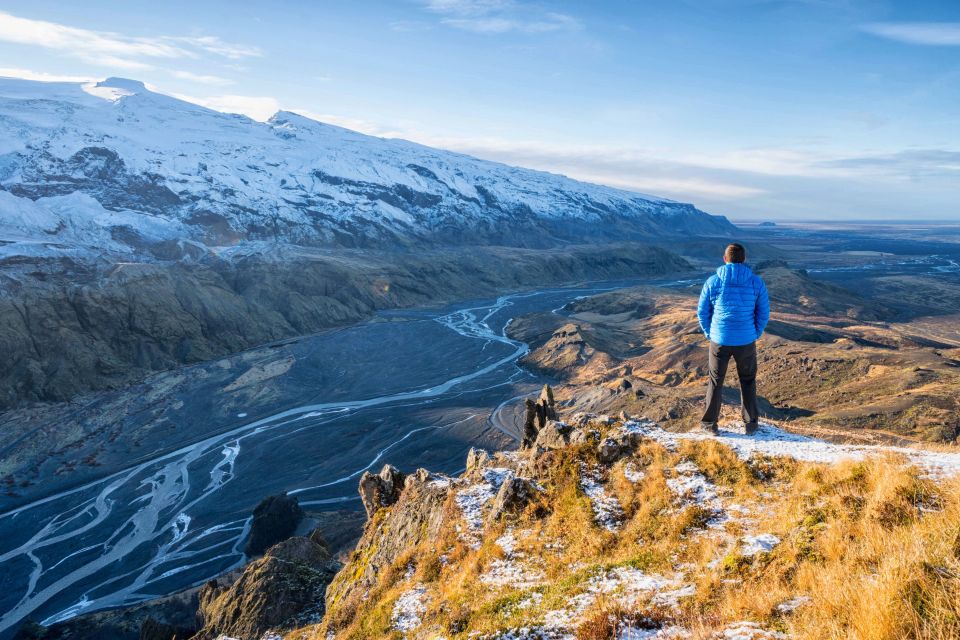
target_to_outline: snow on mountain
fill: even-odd
[[[296,244],[338,246],[389,246],[431,242],[545,246],[567,241],[649,238],[693,233],[724,234],[734,228],[722,217],[707,215],[688,204],[573,180],[563,176],[508,166],[401,140],[371,137],[281,110],[265,123],[211,110],[148,90],[138,81],[114,78],[98,83],[50,83],[0,78],[0,190],[0,240],[7,241],[6,252],[21,250],[27,240],[44,245],[61,241],[112,251],[138,251],[160,243],[186,240],[212,246],[274,239]]]

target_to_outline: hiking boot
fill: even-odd
[[[745,434],[749,436],[753,435],[758,431],[759,426],[757,422],[750,423],[745,423]]]
[[[719,434],[719,430],[718,423],[714,422],[699,422],[699,431],[705,433],[709,434],[714,436]]]

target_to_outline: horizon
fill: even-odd
[[[708,212],[741,221],[940,224],[958,219],[956,185],[960,172],[960,116],[954,107],[959,94],[960,13],[948,2],[907,3],[698,0],[667,7],[615,3],[587,7],[571,2],[530,3],[512,0],[412,0],[408,2],[316,7],[286,1],[265,12],[250,4],[209,3],[186,12],[181,1],[164,4],[96,2],[77,9],[57,2],[9,2],[0,13],[0,76],[37,80],[83,82],[113,76],[140,79],[154,90],[221,111],[244,114],[261,121],[282,109],[371,135],[403,139],[491,160],[691,203]]]

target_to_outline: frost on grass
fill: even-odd
[[[419,584],[400,595],[394,606],[391,619],[393,629],[402,633],[408,633],[420,626],[422,618],[426,611],[426,587]]]
[[[761,553],[767,553],[771,551],[780,543],[780,539],[776,536],[772,534],[761,534],[757,535],[749,535],[740,539],[743,545],[740,553],[744,556],[751,557]]]
[[[485,507],[496,494],[503,482],[513,474],[512,470],[505,468],[491,468],[483,472],[484,481],[470,486],[457,492],[455,501],[462,513],[466,526],[466,531],[457,525],[463,539],[474,551],[480,547],[479,533],[483,528],[484,523]]]
[[[778,605],[775,609],[781,613],[789,613],[802,606],[807,604],[812,600],[808,595],[799,595]]]
[[[617,567],[607,571],[599,571],[588,580],[585,591],[570,598],[565,608],[548,612],[544,619],[544,627],[554,629],[571,629],[579,622],[584,612],[601,596],[608,600],[630,609],[639,598],[653,596],[652,600],[659,604],[674,605],[678,598],[693,595],[693,586],[682,586],[679,580],[667,578],[656,574],[648,574],[631,567]]]
[[[480,576],[480,580],[489,586],[498,587],[528,588],[540,584],[545,576],[541,570],[530,566],[523,561],[525,554],[516,551],[517,540],[511,528],[496,540],[497,544],[504,550],[505,558],[493,560],[490,564],[488,570]]]
[[[786,640],[788,636],[779,632],[763,629],[758,623],[746,621],[730,624],[722,631],[714,634],[714,638],[725,640]]]
[[[628,462],[625,466],[623,472],[626,479],[632,483],[636,484],[643,480],[645,476],[644,472],[636,467],[636,465],[632,462]]]
[[[716,486],[707,479],[693,462],[687,461],[675,466],[676,477],[668,479],[666,483],[669,489],[680,498],[681,502],[686,505],[695,505],[713,512],[713,514],[707,524],[711,528],[715,529],[722,528],[723,524],[729,520],[730,516],[725,508],[722,500],[718,496]]]
[[[599,470],[583,467],[581,470],[580,485],[584,493],[590,500],[597,524],[612,532],[618,530],[622,522],[624,515],[622,507],[616,497],[608,495],[600,480]]]
[[[618,640],[671,640],[691,637],[688,631],[682,628],[674,626],[657,629],[648,629],[628,626],[618,632],[616,638]]]
[[[684,433],[668,432],[646,417],[626,422],[623,427],[627,432],[639,433],[656,441],[673,451],[682,440],[714,440],[730,447],[743,459],[749,459],[755,455],[787,457],[806,462],[831,463],[846,459],[859,459],[891,453],[904,456],[912,463],[924,470],[928,476],[936,478],[949,477],[960,474],[960,453],[944,451],[932,451],[906,447],[838,444],[784,431],[768,423],[761,423],[757,432],[751,436],[725,429],[717,436],[694,432]]]
[[[510,529],[497,539],[497,543],[504,552],[505,557],[493,560],[485,573],[480,576],[480,581],[492,587],[513,587],[519,589],[524,589],[535,586],[541,583],[545,577],[542,571],[523,562],[524,554],[517,551],[517,541],[512,529]]]

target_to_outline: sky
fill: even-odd
[[[485,158],[684,201],[734,220],[960,220],[960,0],[922,1],[862,0],[534,0],[279,0],[0,1],[0,76],[78,81],[117,76],[142,80],[154,89],[213,108],[264,120],[281,108],[377,136],[400,137]]]

